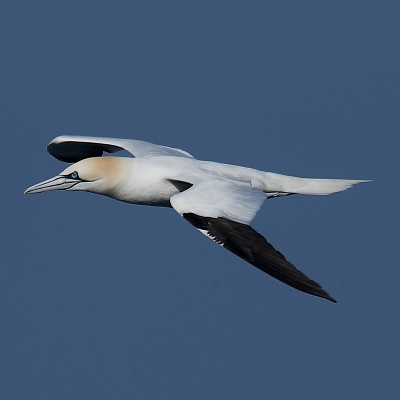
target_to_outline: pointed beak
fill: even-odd
[[[47,191],[56,190],[64,190],[69,189],[76,185],[80,181],[78,180],[68,178],[60,175],[44,181],[30,187],[25,190],[24,194],[38,193]]]

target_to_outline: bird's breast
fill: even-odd
[[[167,207],[171,207],[169,200],[174,195],[179,193],[179,189],[169,181],[165,174],[165,170],[137,161],[142,161],[139,159],[133,159],[134,162],[130,168],[126,169],[124,173],[120,175],[113,188],[107,195],[118,200],[134,204],[149,205]]]

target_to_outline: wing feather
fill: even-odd
[[[261,235],[248,225],[233,221],[223,217],[214,218],[204,217],[191,213],[186,213],[182,216],[194,226],[218,243],[231,252],[264,272],[286,284],[296,289],[315,296],[321,297],[333,302],[336,302],[318,283],[312,280],[300,271],[291,263],[278,251]]]
[[[134,156],[140,157],[168,156],[194,158],[190,154],[182,150],[153,144],[148,142],[137,140],[100,137],[70,136],[59,136],[52,140],[47,147],[47,151],[52,155],[58,159],[65,162],[75,162],[91,157],[102,156],[104,152],[113,153],[122,150],[126,150]]]
[[[258,189],[252,187],[249,182],[222,178],[215,178],[210,173],[206,180],[198,182],[194,182],[193,186],[186,190],[171,197],[170,202],[172,206],[179,214],[192,213],[207,217],[225,217],[232,220],[243,223],[250,223],[263,203],[267,199],[265,193]]]

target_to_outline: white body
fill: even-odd
[[[311,280],[299,271],[257,233],[248,226],[265,199],[293,194],[325,195],[345,190],[362,180],[318,179],[293,177],[232,165],[197,160],[184,151],[135,140],[108,138],[92,138],[76,136],[63,136],[54,139],[48,146],[48,151],[58,159],[69,162],[77,161],[55,177],[28,188],[24,193],[37,193],[56,189],[71,190],[82,190],[107,196],[128,203],[167,207],[172,207],[201,232],[252,264],[280,280],[303,291],[334,301],[317,283]],[[123,148],[136,157],[102,157],[103,152],[115,153]]]

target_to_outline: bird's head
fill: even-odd
[[[54,190],[77,190],[86,191],[94,193],[112,196],[113,191],[120,181],[121,171],[123,167],[121,158],[115,157],[95,157],[84,159],[68,167],[58,175],[52,178],[27,188],[23,194],[37,193]]]

